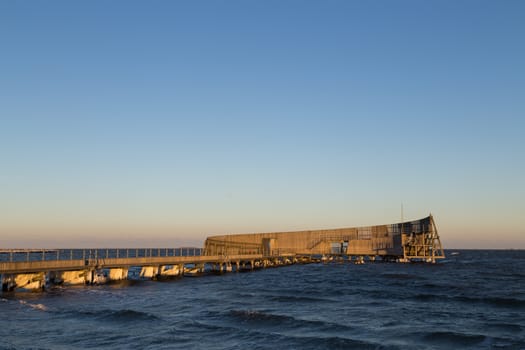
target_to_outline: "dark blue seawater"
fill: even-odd
[[[130,281],[102,286],[56,287],[41,293],[5,293],[0,296],[0,349],[81,349],[85,348],[138,349],[424,349],[525,349],[525,251],[459,251],[457,256],[448,251],[448,259],[435,265],[419,264],[371,263],[363,265],[330,263],[271,268],[248,273],[236,273],[179,279],[170,281]]]

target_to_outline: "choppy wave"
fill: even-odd
[[[127,309],[122,310],[118,310],[105,312],[103,312],[99,319],[105,320],[123,322],[130,322],[141,321],[148,320],[146,321],[155,320],[159,320],[159,317],[146,312],[139,311]]]
[[[485,328],[491,329],[495,329],[500,331],[509,332],[513,332],[517,333],[521,332],[525,330],[525,326],[517,325],[519,324],[507,323],[491,323],[486,325],[485,324]]]
[[[375,342],[352,338],[348,336],[344,329],[339,329],[339,335],[331,335],[320,332],[314,337],[311,332],[288,332],[281,322],[296,321],[300,321],[292,318],[269,314],[257,311],[248,311],[236,310],[231,313],[241,319],[247,319],[258,322],[259,320],[277,322],[278,329],[274,330],[269,330],[261,325],[254,328],[244,328],[242,324],[236,323],[226,323],[222,322],[218,324],[201,323],[197,323],[200,330],[212,335],[221,335],[228,334],[234,338],[236,343],[240,340],[248,343],[251,346],[241,345],[225,346],[221,348],[236,349],[273,349],[277,347],[285,349],[289,348],[306,350],[307,349],[398,349],[394,346],[384,346]],[[309,325],[324,326],[328,325],[323,322],[314,322],[303,322],[303,328],[305,323]]]
[[[454,299],[462,302],[473,303],[481,303],[486,304],[497,307],[514,308],[518,308],[520,309],[525,308],[525,300],[518,299],[514,298],[500,297],[476,297],[462,296],[460,297],[455,297]]]
[[[383,273],[382,276],[391,279],[399,279],[406,280],[417,279],[421,279],[421,277],[416,275],[405,273]]]
[[[272,326],[281,328],[285,327],[289,328],[294,327],[315,327],[313,328],[323,327],[327,325],[325,322],[313,320],[299,319],[289,315],[282,315],[253,310],[233,310],[229,312],[229,316],[233,319],[233,322],[247,323],[259,327]]]
[[[267,313],[259,311],[251,310],[232,310],[229,314],[243,321],[267,321],[278,322],[285,321],[294,320],[294,318],[290,316],[286,316]]]
[[[516,308],[520,309],[525,308],[525,300],[515,298],[503,297],[488,297],[466,296],[449,296],[441,294],[418,294],[412,297],[414,300],[423,301],[451,302],[456,302],[468,304],[485,304],[493,307],[510,308]]]
[[[274,295],[276,296],[272,296],[268,297],[269,300],[274,301],[286,303],[294,302],[305,303],[309,303],[328,302],[332,301],[331,299],[315,297],[304,296],[298,295],[297,296],[291,295]]]
[[[228,315],[233,319],[227,324],[242,328],[249,327],[247,328],[267,329],[273,332],[282,332],[286,331],[296,334],[296,331],[318,334],[332,335],[341,333],[342,334],[354,331],[354,327],[350,325],[309,318],[298,318],[288,315],[283,315],[253,310],[231,310]]]
[[[24,300],[19,300],[20,304],[27,306],[33,309],[42,311],[46,311],[49,309],[43,304],[38,303],[36,304],[30,303]]]
[[[455,347],[462,346],[467,346],[479,344],[484,342],[486,338],[484,335],[463,333],[448,331],[442,331],[438,332],[432,332],[425,335],[423,337],[425,341],[433,343],[448,344]]]
[[[117,322],[126,322],[149,321],[155,321],[160,320],[160,318],[150,313],[146,312],[129,309],[122,309],[118,310],[108,309],[103,309],[99,310],[85,310],[69,311],[61,312],[68,318],[80,318],[95,319],[100,321]]]

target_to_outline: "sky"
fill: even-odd
[[[207,235],[363,226],[419,219],[433,213],[444,248],[525,248],[525,1],[346,1],[252,1],[6,1],[0,2],[0,248],[123,247],[156,247],[201,246]]]

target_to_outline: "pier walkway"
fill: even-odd
[[[25,289],[34,290],[42,288],[47,284],[92,284],[127,279],[129,268],[140,268],[140,277],[153,279],[171,277],[181,277],[185,275],[197,275],[209,271],[217,273],[247,270],[251,270],[261,267],[287,265],[297,261],[296,257],[289,254],[285,255],[265,256],[261,254],[211,255],[203,255],[202,248],[190,248],[156,249],[149,248],[145,249],[92,249],[0,250],[0,272],[3,292],[15,289]]]

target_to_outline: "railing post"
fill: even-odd
[[[26,261],[29,262],[30,260],[30,253],[28,249],[27,254],[27,256]]]
[[[106,249],[106,259],[108,259],[109,255],[109,249]]]
[[[119,258],[120,256],[119,252],[119,248],[117,248],[116,251],[116,258]]]
[[[60,249],[58,249],[57,252],[57,262],[59,259],[60,253]]]
[[[70,249],[70,260],[73,260],[73,249]]]
[[[45,249],[43,249],[42,252],[42,261],[45,261]]]
[[[126,258],[129,258],[129,248],[127,248],[126,251]]]

